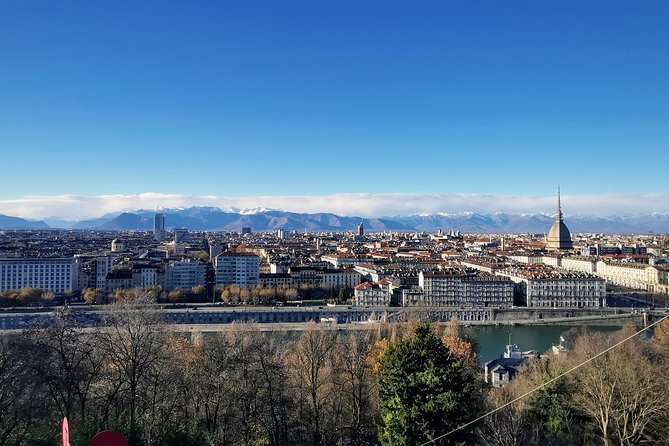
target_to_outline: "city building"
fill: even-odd
[[[205,265],[197,261],[190,260],[186,261],[171,261],[165,266],[164,289],[167,291],[180,290],[187,291],[198,285],[205,285],[205,279],[206,269]]]
[[[154,215],[153,233],[156,238],[160,240],[164,238],[165,232],[165,218],[163,213],[157,212]]]
[[[163,284],[164,278],[164,269],[160,269],[156,266],[142,265],[135,265],[132,269],[132,281],[133,287],[144,289],[154,288]]]
[[[354,287],[354,294],[355,304],[359,306],[386,306],[390,305],[391,295],[389,288],[390,281],[383,281],[381,282],[372,284],[368,282],[365,282]]]
[[[584,272],[574,272],[557,269],[541,264],[534,264],[507,268],[498,272],[498,275],[510,278],[516,285],[516,292],[528,307],[553,308],[598,308],[606,305],[606,283],[603,279]]]
[[[259,285],[265,288],[273,288],[290,287],[292,283],[292,279],[290,274],[284,273],[260,273],[259,276]]]
[[[0,292],[13,291],[18,291],[24,288],[36,288],[51,291],[56,294],[61,294],[69,290],[73,290],[77,272],[75,258],[0,258]]]
[[[423,295],[417,296],[420,300],[406,303],[407,305],[438,306],[501,307],[509,307],[513,305],[514,292],[515,286],[511,280],[486,274],[468,274],[460,270],[453,270],[440,272],[428,271],[430,272],[419,271],[419,285],[423,290]]]
[[[109,273],[106,278],[106,291],[112,291],[124,289],[129,289],[133,287],[133,279],[131,270],[122,270]]]
[[[242,287],[254,287],[259,285],[259,258],[256,254],[246,253],[226,252],[216,256],[216,286],[238,285]]]
[[[325,269],[323,272],[320,286],[327,288],[352,288],[361,283],[362,279],[362,275],[358,272],[352,269]]]
[[[111,243],[111,252],[122,252],[125,250],[125,246],[123,242],[119,241],[118,239],[114,239]]]
[[[174,231],[174,240],[173,240],[175,244],[181,244],[189,242],[189,233],[188,229],[184,228],[175,228]]]

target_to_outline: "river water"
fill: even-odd
[[[476,339],[478,343],[479,361],[481,365],[488,361],[500,357],[509,341],[519,346],[522,351],[534,350],[540,353],[546,352],[559,343],[561,334],[568,341],[574,338],[579,331],[579,327],[560,325],[517,325],[515,326],[472,326],[463,328],[463,333]],[[621,326],[590,326],[589,330],[598,332],[611,333],[621,330]]]
[[[562,325],[545,325],[500,325],[492,326],[482,325],[462,326],[461,331],[463,337],[476,339],[477,344],[476,348],[479,358],[479,362],[481,366],[486,362],[501,356],[509,342],[516,344],[524,351],[533,350],[541,354],[548,352],[552,346],[559,344],[561,334],[568,341],[573,340],[582,328],[578,326]],[[612,334],[622,329],[621,325],[615,326],[604,326],[594,325],[586,327],[592,331]],[[204,331],[204,337],[214,336],[218,333]],[[301,331],[289,331],[297,339]],[[190,332],[184,335],[190,339]]]

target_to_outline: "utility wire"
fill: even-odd
[[[477,418],[462,425],[448,432],[421,444],[420,446],[426,446],[463,429],[486,418],[487,417],[507,407],[565,376],[594,360],[642,333],[652,327],[669,318],[669,314],[640,330],[599,353],[566,371],[531,390],[508,402],[482,415]]]

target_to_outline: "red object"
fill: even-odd
[[[62,423],[62,446],[70,446],[69,439],[69,428],[68,421],[66,417],[64,417]]]
[[[115,431],[107,430],[108,431],[103,431],[95,435],[90,442],[88,446],[128,446],[129,444],[127,439],[121,434]]]

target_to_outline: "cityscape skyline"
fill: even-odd
[[[315,4],[308,2],[204,5],[188,4],[171,7],[149,1],[141,3],[40,5],[17,2],[7,5],[0,19],[0,50],[5,68],[0,73],[0,137],[4,167],[0,200],[12,200],[29,195],[130,195],[150,191],[198,196],[287,196],[401,192],[416,195],[454,193],[551,196],[557,183],[568,185],[571,195],[646,194],[668,191],[660,180],[669,161],[668,134],[669,36],[665,31],[669,5],[665,2],[624,3],[568,2],[559,6],[530,2],[514,5],[486,2],[475,5],[456,2],[426,2],[419,7],[385,2],[381,5],[353,3]]]

